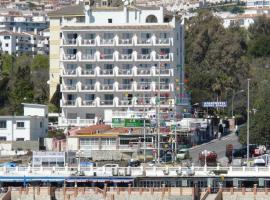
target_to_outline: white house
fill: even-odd
[[[36,141],[42,138],[46,137],[48,130],[48,109],[46,105],[34,104],[29,104],[25,103],[24,106],[24,115],[22,116],[0,116],[0,141],[25,141],[34,140]]]

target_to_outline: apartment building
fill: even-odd
[[[0,32],[0,52],[6,53],[12,55],[10,54],[17,55],[25,54],[34,55],[39,54],[48,55],[49,51],[48,43],[46,37],[36,34],[38,33],[33,33],[21,32],[19,29],[19,32],[8,31],[4,31]]]
[[[50,96],[51,99],[59,86],[62,96],[60,104],[62,109],[59,125],[65,126],[69,125],[86,126],[93,123],[95,119],[104,119],[105,113],[111,113],[116,110],[125,111],[129,109],[139,111],[156,109],[157,107],[166,112],[176,109],[179,111],[184,102],[182,98],[183,94],[184,59],[183,55],[184,43],[184,35],[183,22],[172,14],[168,13],[161,7],[149,7],[145,8],[129,5],[118,7],[109,7],[109,2],[105,1],[98,6],[90,6],[86,3],[63,8],[57,11],[49,13],[50,23]]]

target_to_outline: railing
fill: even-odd
[[[76,60],[77,56],[76,58],[76,54],[66,54],[63,56],[63,60]]]
[[[69,106],[75,106],[76,102],[75,100],[66,100],[68,101],[64,101],[64,105]]]
[[[228,177],[245,177],[249,176],[256,177],[269,177],[270,169],[269,167],[242,167],[234,169],[234,167],[195,167],[197,166],[185,167],[178,166],[170,167],[157,167],[159,166],[151,167],[111,167],[81,167],[77,166],[75,170],[83,171],[86,176],[94,176],[94,172],[98,176],[105,177],[114,175],[119,176],[131,176],[160,177],[164,176],[171,177],[191,176],[206,177],[213,177],[220,176],[220,172],[225,178]],[[0,168],[0,176],[10,176],[14,175],[19,176],[25,176],[38,175],[42,176],[55,175],[69,176],[74,173],[74,169],[74,167],[30,167],[32,166],[24,167],[7,167],[5,166]],[[79,123],[87,125],[88,124],[92,124],[94,120],[90,119],[66,119],[62,121],[68,124],[75,124]]]
[[[114,103],[114,101],[112,100],[100,100],[100,105],[113,105]]]
[[[140,75],[151,75],[151,70],[149,69],[137,69],[137,74]]]
[[[93,54],[82,54],[82,60],[94,60],[95,59],[95,55]]]
[[[168,84],[160,84],[160,86],[156,86],[156,90],[158,90],[160,87],[160,90],[169,90],[170,89],[170,85]]]
[[[137,84],[137,90],[151,90],[151,84]]]
[[[83,45],[95,45],[95,40],[93,39],[83,39],[81,40],[82,44]]]
[[[157,60],[166,60],[170,59],[170,58],[169,54],[157,54],[156,57]]]
[[[131,106],[132,104],[132,100],[119,100],[118,103],[118,105],[123,106],[129,106],[127,105]]]
[[[136,102],[137,105],[150,105],[151,99],[152,98],[138,98]]]
[[[119,39],[119,44],[132,44],[132,39]]]
[[[138,54],[137,57],[138,60],[150,60],[151,59],[151,55],[149,54]]]
[[[132,60],[132,54],[120,54],[119,59],[122,60]]]
[[[82,105],[87,106],[95,106],[96,105],[95,100],[83,100],[82,103]]]
[[[63,71],[63,75],[76,75],[76,69],[72,70],[65,70]]]
[[[113,45],[114,43],[114,39],[101,39],[100,42],[101,45]]]
[[[62,85],[63,89],[64,90],[71,91],[72,90],[76,90],[76,85]]]
[[[170,39],[168,38],[160,38],[156,39],[156,44],[170,44]]]
[[[82,75],[94,75],[95,74],[95,70],[82,70]]]
[[[105,85],[100,85],[100,90],[105,90],[103,91],[112,90],[114,89],[113,84],[108,85],[110,84],[103,84]]]
[[[63,40],[63,45],[76,45],[77,43],[77,39],[65,39],[67,40]]]
[[[119,84],[118,86],[118,90],[131,90],[132,88],[132,84]]]
[[[119,75],[132,75],[132,69],[119,69],[118,72]]]
[[[113,58],[113,54],[101,54],[100,57],[101,60],[112,60]]]
[[[101,69],[100,71],[100,75],[113,75],[113,69]]]
[[[157,69],[156,70],[156,75],[159,75],[159,71],[160,71],[160,75],[170,75],[170,69],[159,69],[161,70]]]
[[[81,88],[83,90],[95,90],[95,85],[94,84],[92,85],[82,85]]]
[[[152,43],[152,39],[150,38],[148,39],[138,39],[137,43],[140,44],[151,44]]]

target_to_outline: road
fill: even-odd
[[[229,144],[233,144],[233,147],[234,149],[242,147],[241,146],[241,145],[238,141],[238,137],[233,133],[221,138],[221,140],[215,139],[207,143],[205,143],[201,145],[196,146],[190,149],[190,156],[192,157],[192,161],[195,165],[199,165],[198,158],[199,153],[205,150],[211,151],[215,151],[217,153],[218,159],[219,161],[223,161],[226,160],[225,154],[226,150],[226,145]]]

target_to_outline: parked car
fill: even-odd
[[[246,148],[243,148],[239,149],[235,149],[233,152],[233,157],[236,158],[242,158],[246,157],[247,153],[247,149]]]
[[[190,158],[189,157],[189,150],[187,149],[183,149],[179,150],[179,151],[176,156],[177,158],[177,160],[182,160]]]

